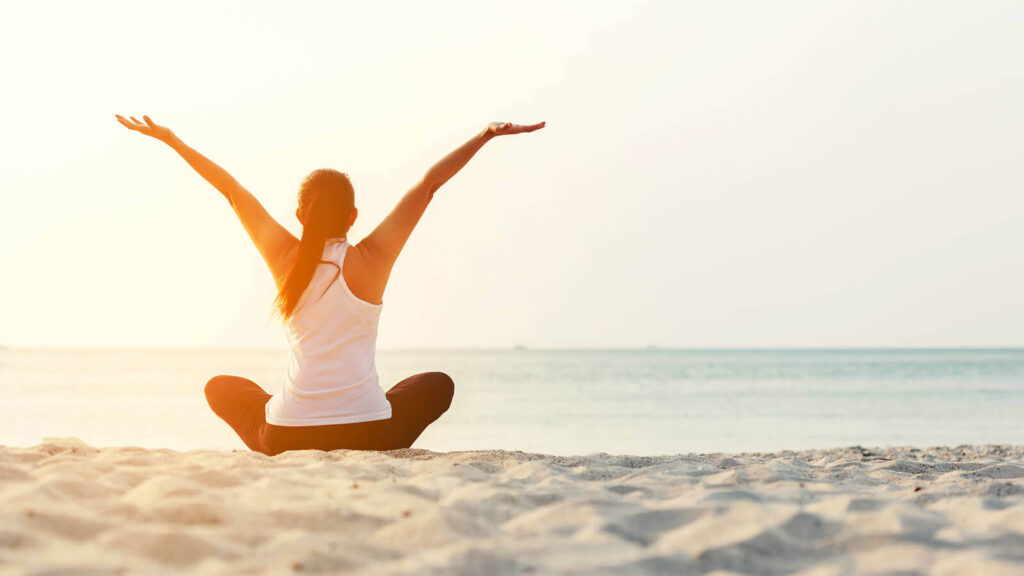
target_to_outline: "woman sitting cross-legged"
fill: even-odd
[[[304,229],[299,240],[273,219],[255,197],[222,168],[184,143],[169,129],[144,116],[142,121],[116,116],[120,124],[166,143],[227,199],[271,271],[277,287],[277,307],[284,321],[290,347],[288,368],[280,391],[272,396],[251,380],[236,376],[214,376],[204,388],[211,409],[232,427],[250,449],[271,455],[297,449],[337,449],[386,450],[410,447],[424,429],[449,408],[454,392],[453,380],[441,371],[418,374],[401,381],[385,393],[379,384],[375,361],[376,338],[383,293],[395,261],[436,191],[465,165],[483,145],[495,137],[539,130],[545,123],[529,125],[493,123],[434,165],[404,196],[374,231],[355,246],[346,237],[357,216],[352,185],[347,175],[332,169],[316,169],[300,185],[296,215]]]

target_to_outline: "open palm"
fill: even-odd
[[[488,125],[487,132],[489,135],[496,136],[507,135],[530,132],[541,129],[545,126],[546,122],[542,122],[529,125],[514,124],[509,122],[492,122]]]
[[[140,121],[133,116],[129,116],[130,120],[120,115],[116,115],[117,120],[125,127],[143,134],[165,142],[170,138],[174,136],[173,132],[167,127],[158,125],[147,116],[143,116],[144,121]]]

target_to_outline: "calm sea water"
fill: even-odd
[[[1024,443],[1024,350],[852,350],[722,351],[622,350],[391,351],[379,353],[378,366],[384,388],[415,372],[446,370],[457,383],[452,409],[422,435],[416,446],[439,451],[496,448],[563,454],[609,453],[642,454],[725,451],[767,451],[821,447],[907,445],[922,446],[979,443]],[[207,378],[218,373],[243,375],[273,391],[279,384],[286,360],[284,351],[166,350],[0,350],[0,445],[32,445],[44,437],[75,436],[95,445],[128,445],[175,448],[244,448],[228,427],[208,410],[201,390]]]

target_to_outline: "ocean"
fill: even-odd
[[[848,446],[925,446],[992,443],[1024,445],[1024,349],[845,350],[382,350],[377,365],[384,390],[410,374],[438,370],[449,373],[457,383],[452,409],[428,428],[414,446],[436,451],[500,449],[567,455],[597,453],[649,455],[697,452],[770,451]],[[244,449],[243,443],[207,408],[202,390],[207,379],[216,374],[234,374],[252,379],[272,393],[279,386],[287,360],[285,351],[235,350],[0,349],[0,445],[31,446],[46,437],[78,437],[96,446],[134,446],[177,449]]]

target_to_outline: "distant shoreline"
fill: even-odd
[[[645,353],[674,352],[714,353],[723,352],[749,353],[850,352],[919,352],[1024,351],[1024,345],[1016,346],[937,346],[903,347],[869,346],[827,347],[682,347],[656,346],[626,347],[577,347],[567,346],[551,347],[514,345],[502,347],[410,347],[378,348],[378,353],[473,352],[500,353],[505,352],[529,353],[534,352],[641,352]],[[281,347],[177,346],[10,346],[0,345],[0,350],[15,351],[59,351],[176,352],[285,352],[283,343]]]

